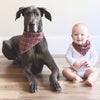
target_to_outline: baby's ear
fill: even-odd
[[[71,33],[71,37],[74,37],[72,35]]]
[[[88,34],[88,39],[90,37]]]

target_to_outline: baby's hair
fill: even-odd
[[[81,25],[85,26],[88,30],[89,32],[88,26],[86,24],[82,23],[79,23],[75,24],[72,28],[72,32],[73,34],[73,30],[76,26],[77,27]]]

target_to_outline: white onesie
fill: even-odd
[[[99,58],[97,53],[93,45],[91,43],[91,47],[90,48],[84,56],[77,51],[75,49],[72,44],[73,43],[71,43],[65,56],[67,61],[68,61],[71,66],[71,67],[77,71],[77,73],[80,77],[84,77],[84,75],[86,71],[87,70],[93,67],[98,60],[98,58]],[[79,70],[76,70],[76,69],[73,65],[73,63],[76,61],[74,60],[79,60],[83,62],[85,61],[83,60],[86,60],[90,62],[90,67],[87,67],[83,65]]]

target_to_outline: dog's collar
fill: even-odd
[[[20,54],[22,54],[26,52],[30,49],[36,45],[43,39],[44,35],[44,33],[43,32],[37,33],[31,33],[23,32],[23,34],[20,41]]]

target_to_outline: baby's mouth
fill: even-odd
[[[81,42],[83,40],[78,40],[76,41]]]

